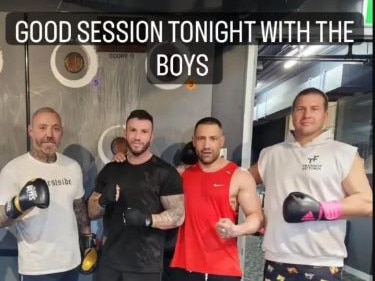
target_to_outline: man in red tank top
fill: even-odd
[[[224,144],[224,137],[221,123],[217,118],[207,117],[198,121],[194,129],[193,144],[199,161],[184,171],[182,175],[185,200],[185,221],[179,230],[174,255],[171,263],[172,271],[172,281],[196,281],[200,280],[217,281],[237,281],[241,279],[241,273],[236,237],[257,232],[263,222],[260,200],[257,194],[255,181],[247,171],[238,167],[232,162],[220,157],[220,150]],[[246,217],[242,223],[237,224],[238,211],[240,207]]]

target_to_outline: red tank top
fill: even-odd
[[[230,161],[226,166],[215,172],[209,173],[203,172],[198,163],[191,167],[184,172],[182,176],[185,200],[185,223],[180,227],[177,239],[174,256],[171,263],[172,267],[182,268],[188,271],[218,275],[237,276],[241,276],[240,264],[237,246],[237,242],[236,238],[228,239],[219,238],[214,227],[220,218],[230,218],[233,222],[237,222],[237,212],[233,211],[229,203],[229,189],[232,176],[234,172],[238,167]]]

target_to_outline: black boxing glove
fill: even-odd
[[[49,189],[47,183],[42,178],[37,178],[27,182],[21,190],[20,189],[19,195],[13,197],[10,201],[5,204],[5,210],[6,214],[9,218],[14,219],[20,216],[24,212],[29,209],[33,207],[37,207],[43,209],[49,207],[50,198]]]
[[[103,190],[102,191],[101,195],[98,200],[99,205],[104,208],[108,205],[111,205],[115,203],[116,202],[116,198],[117,186],[112,186],[112,185],[110,186],[105,186]]]
[[[323,202],[319,202],[311,196],[301,192],[293,192],[288,195],[284,201],[283,206],[283,216],[286,222],[292,223],[296,223],[309,221],[326,220],[334,220],[339,219],[343,216],[342,205],[337,201]]]
[[[192,142],[191,141],[185,145],[180,154],[180,159],[183,164],[187,165],[191,165],[195,164],[198,160],[198,158],[196,154],[195,149]]]
[[[98,254],[96,248],[95,238],[95,234],[85,234],[81,236],[80,237],[81,256],[82,258],[81,263],[79,269],[82,274],[88,274],[92,273],[95,269],[98,263]]]
[[[139,210],[140,209],[132,208],[128,208],[128,209],[124,211],[123,216],[124,224],[127,226],[146,227],[151,227],[152,225],[152,215],[149,213],[144,213]]]

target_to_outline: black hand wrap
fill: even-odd
[[[99,197],[98,201],[101,207],[106,207],[107,205],[111,205],[115,203],[116,201],[116,186],[105,186],[100,197]]]
[[[97,265],[98,261],[98,254],[96,248],[95,238],[95,234],[86,234],[81,236],[80,237],[81,256],[82,258],[81,263],[79,268],[80,272],[84,274],[88,274],[92,273],[95,269]]]
[[[21,215],[25,211],[33,207],[37,207],[43,209],[49,207],[50,198],[49,189],[46,181],[40,178],[35,179],[30,181],[26,183],[17,196],[13,197],[10,201],[6,203],[5,207],[6,215],[10,218],[14,219]]]
[[[128,208],[123,214],[123,218],[125,226],[145,227],[151,227],[152,225],[152,216],[150,213],[146,213],[148,214],[142,212],[138,209],[132,208]]]

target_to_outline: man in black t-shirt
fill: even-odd
[[[153,138],[153,118],[149,113],[143,110],[133,110],[126,121],[125,137],[128,149],[127,160],[122,163],[111,162],[104,167],[97,177],[95,190],[89,199],[89,215],[93,220],[103,216],[104,229],[107,238],[104,244],[98,268],[95,275],[95,281],[160,281],[163,264],[163,253],[165,237],[165,230],[177,227],[182,224],[184,217],[184,201],[182,191],[181,178],[174,167],[151,153],[150,144]]]

